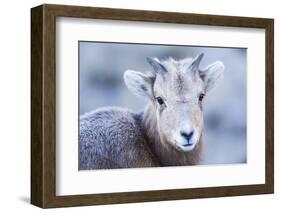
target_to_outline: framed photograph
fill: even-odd
[[[274,20],[272,19],[132,10],[55,5],[42,5],[31,9],[31,144],[31,203],[42,208],[153,201],[274,193]]]

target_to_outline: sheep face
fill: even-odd
[[[126,71],[124,75],[125,81],[129,89],[133,91],[135,94],[149,98],[152,106],[151,114],[153,112],[157,125],[157,130],[162,143],[171,145],[176,149],[183,152],[192,151],[196,146],[200,140],[203,129],[203,110],[202,112],[203,99],[205,95],[215,84],[222,76],[223,70],[224,68],[222,62],[216,62],[205,69],[199,71],[199,64],[203,56],[203,53],[194,59],[190,58],[178,61],[171,58],[161,62],[157,59],[148,58],[148,61],[153,68],[153,73],[145,74],[134,71]]]

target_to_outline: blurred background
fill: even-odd
[[[205,164],[246,163],[247,159],[246,126],[246,99],[247,87],[246,57],[247,50],[243,48],[200,47],[196,46],[182,46],[135,44],[89,42],[79,41],[79,59],[80,115],[103,106],[116,106],[125,107],[137,112],[145,109],[146,101],[132,94],[127,88],[123,80],[123,74],[125,70],[130,69],[144,72],[151,68],[146,61],[146,57],[156,57],[161,60],[171,56],[176,59],[181,59],[187,57],[194,57],[201,53],[205,54],[200,66],[203,68],[213,62],[219,60],[223,62],[225,67],[224,79],[219,83],[217,87],[208,93],[204,99],[204,118],[205,126],[204,130],[205,156]]]

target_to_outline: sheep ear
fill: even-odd
[[[153,78],[150,76],[143,74],[143,73],[131,70],[127,70],[124,74],[124,79],[125,83],[129,90],[135,94],[135,95],[143,97],[147,97],[149,98],[153,97],[152,86],[153,88]]]
[[[223,78],[224,68],[224,64],[220,61],[216,61],[218,62],[215,62],[204,69],[203,70],[199,70],[199,74],[203,81],[204,82],[206,91],[208,91],[215,87],[218,82]]]

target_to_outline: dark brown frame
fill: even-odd
[[[106,204],[139,202],[169,200],[213,197],[274,193],[274,19],[208,15],[162,12],[88,7],[55,5],[42,5],[31,9],[31,203],[37,206],[44,208],[74,206]],[[177,189],[153,191],[130,192],[80,195],[56,196],[56,86],[56,43],[55,39],[56,33],[56,17],[60,16],[68,17],[104,19],[134,21],[154,22],[220,26],[258,28],[265,29],[266,35],[266,117],[266,148],[265,152],[266,156],[266,183],[257,185],[229,186],[187,189]]]

